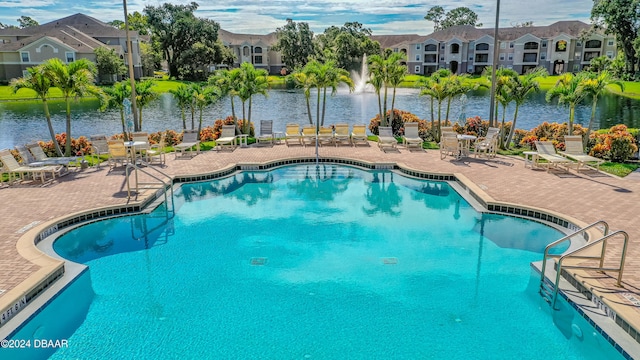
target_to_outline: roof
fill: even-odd
[[[219,39],[223,42],[229,44],[240,44],[246,42],[253,44],[261,41],[268,45],[274,45],[277,41],[277,37],[275,32],[272,32],[265,35],[253,34],[239,34],[233,33],[219,28],[218,35]]]

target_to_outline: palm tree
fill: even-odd
[[[547,70],[541,67],[537,67],[530,70],[524,75],[515,78],[510,90],[511,90],[512,98],[515,103],[515,108],[512,125],[506,141],[506,146],[509,147],[515,131],[519,108],[524,102],[530,94],[539,90],[539,83],[536,79],[540,77],[546,77],[548,74]]]
[[[504,144],[504,140],[505,136],[504,134],[506,117],[506,113],[508,104],[514,100],[512,93],[512,86],[514,86],[514,79],[518,77],[518,75],[512,76],[508,75],[502,75],[496,77],[496,104],[502,105],[503,111],[502,115],[502,119],[500,128],[498,145],[501,149],[505,148]],[[496,120],[497,118],[498,108],[496,105]]]
[[[313,124],[313,118],[311,112],[310,102],[311,90],[315,85],[315,76],[304,71],[295,71],[292,75],[295,82],[298,87],[302,87],[305,97],[309,124]]]
[[[583,146],[586,147],[595,118],[598,98],[600,95],[607,91],[606,87],[611,84],[619,86],[622,92],[624,89],[624,83],[618,80],[614,79],[612,75],[607,71],[603,71],[599,73],[586,73],[586,77],[581,84],[582,90],[592,96],[592,106],[590,119],[586,133],[583,139]]]
[[[381,126],[387,126],[386,114],[386,110],[388,90],[386,84],[386,78],[384,62],[384,58],[380,55],[373,55],[367,58],[370,78],[368,82],[374,86],[378,98]],[[384,95],[380,92],[384,87]]]
[[[215,86],[220,90],[221,97],[228,96],[230,97],[232,116],[234,120],[237,119],[235,112],[235,107],[234,98],[236,94],[233,87],[236,82],[237,82],[240,75],[240,69],[237,68],[230,71],[228,70],[220,70],[213,75],[209,77],[208,84]]]
[[[50,112],[48,105],[48,94],[52,84],[50,77],[46,74],[43,66],[36,66],[34,67],[27,68],[27,75],[21,78],[13,79],[10,83],[10,87],[14,93],[23,88],[35,91],[38,97],[42,100],[45,116],[52,141],[55,147],[55,150],[58,156],[62,156],[61,149],[55,136],[55,132],[52,125]]]
[[[387,82],[389,86],[391,86],[393,90],[392,94],[391,109],[391,116],[393,120],[393,112],[395,105],[396,92],[397,88],[401,83],[404,79],[407,72],[407,68],[405,65],[401,65],[402,61],[406,60],[404,53],[398,52],[390,55],[385,61],[388,68],[387,74],[388,74]]]
[[[251,126],[251,115],[252,99],[253,95],[261,94],[266,97],[268,88],[267,71],[263,69],[257,69],[250,63],[246,62],[241,64],[239,77],[233,87],[236,94],[240,99],[242,103],[243,123],[242,133],[249,134]],[[248,113],[244,108],[248,100]]]
[[[331,87],[331,94],[332,96],[336,94],[338,85],[341,83],[347,84],[351,92],[354,87],[354,82],[349,78],[349,73],[345,70],[337,67],[335,60],[329,60],[323,63],[321,63],[316,60],[312,60],[305,67],[308,73],[313,74],[311,78],[315,80],[315,85],[318,90],[317,115],[317,119],[320,126],[323,126],[325,117],[326,109],[327,89]],[[320,104],[322,104],[322,114],[319,113],[320,108]],[[322,100],[320,95],[322,91]]]
[[[495,89],[496,97],[494,105],[495,105],[495,114],[494,119],[497,123],[499,107],[499,102],[498,95],[502,93],[502,87],[507,86],[508,81],[500,81],[500,77],[507,77],[502,80],[506,80],[508,78],[513,78],[518,77],[518,73],[515,70],[501,67],[496,70],[496,80]],[[491,79],[492,77],[492,67],[488,67],[484,69],[483,75]],[[492,123],[488,125],[490,126],[496,125]]]
[[[588,93],[581,84],[586,77],[585,73],[578,73],[576,76],[571,73],[566,73],[561,75],[554,87],[547,92],[546,99],[549,102],[557,97],[559,104],[568,104],[570,108],[568,130],[568,135],[572,135],[573,131],[573,126],[575,114],[575,107],[585,98]]]
[[[143,108],[147,105],[152,101],[158,98],[158,93],[153,90],[155,83],[150,80],[145,80],[136,84],[136,100],[139,114],[138,119],[138,124],[134,124],[135,128],[135,131],[142,131],[142,121],[143,119],[142,114]]]
[[[177,104],[181,111],[181,114],[183,130],[186,130],[186,117],[185,112],[186,108],[190,105],[192,101],[192,97],[193,93],[190,90],[188,86],[184,84],[180,84],[176,89],[171,89],[169,91],[177,101]]]
[[[46,75],[51,77],[52,84],[59,88],[62,93],[66,106],[66,133],[65,156],[71,156],[71,102],[72,98],[78,98],[90,94],[98,97],[102,106],[106,106],[106,94],[99,88],[94,85],[95,75],[97,72],[95,64],[86,59],[80,59],[65,65],[59,58],[53,58],[48,60],[43,64]]]
[[[120,114],[122,127],[122,131],[126,139],[126,127],[124,107],[124,99],[130,99],[131,95],[131,89],[129,81],[125,81],[115,83],[112,87],[104,89],[109,96],[109,107],[118,107]]]
[[[384,56],[374,55],[368,58],[370,79],[369,83],[375,86],[384,86],[384,94],[381,101],[381,89],[375,89],[379,100],[382,104],[380,116],[382,126],[387,126],[388,123],[386,115],[387,111],[388,89],[391,85],[393,89],[391,105],[391,110],[393,111],[397,86],[401,83],[406,73],[406,66],[401,64],[405,58],[403,53],[395,52],[386,52]],[[392,111],[391,116],[394,116]]]

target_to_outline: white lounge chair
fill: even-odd
[[[104,135],[90,135],[91,148],[92,152],[91,154],[94,159],[96,159],[97,167],[100,168],[101,161],[100,156],[103,155],[108,155],[109,152],[108,149],[107,137]]]
[[[488,128],[487,133],[484,137],[480,137],[476,140],[474,152],[476,157],[483,156],[490,158],[495,157],[497,153],[498,140],[500,129],[493,127]]]
[[[582,136],[579,135],[571,136],[568,135],[564,137],[565,141],[565,151],[557,153],[571,160],[575,160],[577,162],[576,171],[579,171],[581,166],[595,165],[597,170],[599,171],[599,165],[605,162],[605,160],[595,157],[589,155],[584,153],[583,146],[583,141]]]
[[[275,139],[273,129],[273,120],[261,120],[260,123],[260,133],[256,138],[257,143],[264,142],[268,142],[272,144],[273,146]]]
[[[199,135],[197,130],[184,130],[182,142],[173,146],[176,151],[175,154],[176,159],[180,154],[180,157],[184,157],[186,155],[192,156],[194,146],[196,149],[195,151],[196,155],[200,152],[200,144]]]
[[[15,180],[18,176],[21,180],[25,180],[25,175],[31,175],[35,181],[39,177],[43,184],[46,179],[46,174],[49,172],[54,180],[56,174],[61,175],[63,166],[59,165],[35,166],[22,165],[18,163],[9,150],[5,149],[0,151],[0,159],[6,172],[9,174],[10,180]]]
[[[220,137],[216,141],[216,148],[219,152],[223,147],[227,147],[234,149],[236,145],[235,125],[223,125],[222,128]]]
[[[319,145],[334,145],[335,147],[335,141],[333,131],[333,129],[329,127],[320,127],[318,133],[318,141]]]
[[[555,147],[551,141],[535,141],[535,145],[537,153],[537,157],[536,166],[541,167],[546,167],[548,172],[552,168],[566,167],[565,168],[567,172],[574,163],[570,160],[557,154],[555,150]],[[541,160],[545,160],[547,162],[541,162]]]
[[[391,127],[379,127],[378,130],[379,130],[378,141],[378,145],[380,149],[389,148],[396,148],[397,144],[397,140],[393,134]]]
[[[61,165],[65,167],[68,167],[70,163],[76,162],[83,158],[81,156],[59,157],[50,157],[46,154],[38,143],[29,143],[31,144],[26,144],[26,148],[32,153],[35,160],[37,162],[41,165]]]
[[[351,142],[354,146],[359,143],[362,143],[366,145],[369,145],[368,138],[366,132],[366,125],[353,125],[351,136]]]
[[[407,148],[414,146],[422,150],[423,140],[419,135],[419,128],[417,122],[408,122],[404,124],[404,134],[402,137],[403,145]]]

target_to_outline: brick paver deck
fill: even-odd
[[[382,153],[374,143],[367,147],[320,147],[320,157],[338,157],[375,162],[393,162],[422,171],[462,174],[496,201],[535,207],[563,214],[587,223],[605,219],[614,230],[626,230],[631,238],[624,276],[622,289],[614,286],[614,277],[593,272],[581,279],[588,288],[598,289],[614,310],[625,317],[636,329],[640,329],[640,311],[628,300],[621,296],[622,292],[632,293],[640,300],[640,206],[638,202],[640,190],[640,176],[632,176],[622,179],[591,171],[577,174],[573,170],[570,174],[527,169],[520,158],[499,156],[491,160],[467,159],[455,162],[451,157],[441,161],[438,151],[409,151],[402,148],[397,152]],[[10,293],[35,274],[39,267],[19,254],[15,244],[29,228],[74,212],[100,207],[127,203],[124,172],[120,168],[110,172],[104,165],[100,170],[93,168],[71,173],[44,186],[38,184],[9,186],[0,189],[0,294],[0,306],[7,302]],[[294,157],[314,157],[315,149],[311,147],[276,145],[272,147],[237,148],[233,151],[205,152],[190,159],[175,159],[170,153],[163,171],[171,175],[183,175],[208,173],[241,162],[263,162]],[[621,248],[614,244],[610,249],[615,252]]]

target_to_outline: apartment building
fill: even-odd
[[[120,30],[89,16],[82,14],[76,14],[61,19],[37,26],[20,29],[16,28],[0,29],[0,81],[9,81],[10,79],[24,76],[26,69],[42,63],[51,58],[56,57],[67,63],[83,58],[96,62],[94,50],[99,47],[107,47],[113,49],[127,63],[126,35],[124,30]],[[139,44],[139,37],[136,31],[130,31],[130,37],[132,42],[135,77],[140,78],[142,71]]]

